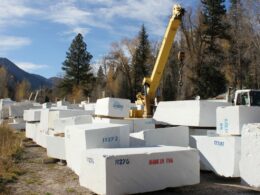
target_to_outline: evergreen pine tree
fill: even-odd
[[[134,94],[136,94],[142,90],[142,82],[144,77],[148,75],[149,71],[150,68],[148,64],[148,60],[150,56],[151,51],[150,50],[150,44],[148,39],[148,35],[146,31],[146,29],[144,25],[142,25],[141,29],[138,36],[139,42],[139,43],[135,52],[133,56],[132,63],[132,73],[133,82]]]
[[[228,27],[227,23],[223,21],[226,11],[224,4],[225,0],[201,0],[203,7],[204,29],[202,33],[204,42],[206,46],[203,53],[203,58],[202,63],[198,72],[197,87],[196,85],[197,90],[196,91],[202,98],[206,98],[213,97],[221,93],[225,92],[226,88],[225,83],[226,83],[224,75],[221,72],[221,67],[224,58],[224,54],[221,48],[219,43],[221,39],[228,39],[227,29]]]
[[[216,44],[216,39],[226,39],[229,37],[227,33],[228,24],[223,20],[226,13],[225,5],[224,4],[225,0],[201,0],[203,5],[203,15],[204,20],[203,22],[205,26],[204,33],[203,31],[204,37],[204,41],[208,44],[208,48],[209,52],[213,52],[218,51],[219,48],[217,42]]]
[[[238,88],[242,89],[244,87],[251,88],[255,86],[250,86],[251,83],[252,85],[252,80],[251,76],[249,72],[250,66],[249,68],[251,61],[250,56],[246,55],[247,51],[248,53],[248,48],[250,48],[250,42],[248,41],[248,37],[245,35],[247,34],[245,29],[250,29],[250,26],[246,20],[245,22],[244,9],[241,0],[231,0],[231,6],[229,14],[229,21],[232,28],[231,27],[230,33],[231,35],[229,53],[229,61],[232,66],[232,70],[234,74],[233,83],[231,83],[233,88]]]
[[[102,87],[104,87],[105,81],[105,77],[102,66],[100,66],[97,73],[97,79],[96,77],[97,84],[101,86]]]
[[[89,95],[92,85],[92,83],[93,75],[91,71],[92,69],[90,65],[90,62],[92,58],[92,56],[87,50],[87,46],[83,39],[83,36],[79,33],[73,40],[70,46],[69,50],[66,54],[66,59],[63,63],[62,70],[65,71],[65,75],[63,81],[62,81],[60,86],[64,91],[66,93],[71,93],[73,90],[73,88],[78,88],[82,90],[83,90],[85,95]]]

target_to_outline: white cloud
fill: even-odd
[[[43,64],[37,64],[29,62],[15,62],[16,65],[22,69],[26,71],[30,71],[28,72],[40,69],[48,68],[50,66]]]
[[[50,12],[49,19],[50,19],[55,22],[63,24],[75,26],[76,26],[83,22],[82,21],[86,20],[86,18],[92,14],[88,12],[76,7],[73,3],[69,2],[62,2],[50,7]]]
[[[51,5],[46,12],[47,16],[46,18],[53,22],[62,24],[66,25],[71,29],[70,31],[81,29],[85,29],[89,27],[110,28],[111,27],[104,22],[103,22],[98,15],[99,13],[94,9],[89,9],[88,11],[88,4],[84,4],[83,6],[79,8],[79,4],[78,6],[75,1],[71,0],[70,0],[61,1],[55,5]]]
[[[0,53],[5,53],[7,51],[22,48],[20,47],[26,46],[31,44],[31,40],[28,38],[24,37],[8,36],[0,36]]]
[[[3,29],[7,28],[11,26],[19,25],[20,24],[24,24],[26,20],[25,19],[26,16],[36,15],[42,13],[42,11],[31,7],[27,6],[25,0],[18,0],[20,1],[14,0],[1,0],[0,3],[0,27]]]
[[[79,1],[67,0],[61,1],[55,5],[50,6],[48,13],[48,17],[51,21],[67,25],[70,29],[69,31],[73,32],[77,27],[90,29],[91,28],[96,28],[96,27],[109,30],[118,34],[125,34],[128,30],[132,31],[133,27],[133,22],[135,25],[139,25],[143,23],[147,26],[150,31],[150,34],[158,35],[162,35],[165,29],[166,24],[164,19],[171,15],[172,5],[181,0],[164,0],[160,1],[156,0],[123,0],[83,0]]]

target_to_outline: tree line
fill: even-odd
[[[215,97],[220,94],[225,92],[230,87],[234,89],[249,88],[253,88],[258,89],[260,82],[259,74],[260,56],[259,13],[259,1],[253,0],[244,1],[238,0],[231,0],[231,6],[227,11],[224,0],[201,0],[200,6],[195,9],[188,8],[181,24],[179,40],[173,43],[169,59],[160,85],[159,92],[163,100],[190,99],[199,96],[203,99]],[[75,80],[71,80],[66,84],[67,80],[67,76],[71,76],[79,70],[81,65],[75,63],[79,57],[72,56],[81,52],[74,52],[76,44],[80,48],[87,48],[80,33],[73,41],[66,59],[63,65],[63,70],[65,70],[65,75],[62,85],[64,92],[68,93],[67,88],[72,96],[82,94],[90,97],[94,101],[98,98],[105,96],[125,98],[135,100],[135,95],[142,90],[142,81],[144,77],[150,75],[160,46],[159,43],[149,41],[148,32],[143,24],[140,31],[136,37],[132,38],[125,38],[112,44],[109,52],[105,55],[99,68],[96,76],[91,73],[90,61],[92,57],[86,50],[82,58],[86,58],[85,72],[77,72],[83,75],[74,76]],[[184,51],[186,56],[182,73],[180,73],[180,63],[177,58],[178,51]],[[183,78],[183,86],[178,85],[180,77]]]
[[[251,88],[258,89],[260,84],[259,68],[260,64],[260,34],[259,17],[260,4],[258,0],[230,0],[230,6],[228,10],[225,5],[225,0],[201,0],[200,6],[193,8],[188,8],[182,22],[177,39],[173,44],[170,54],[158,92],[163,100],[192,99],[199,95],[203,99],[215,97],[227,91],[229,87],[234,89]],[[140,30],[136,37],[129,38],[125,38],[111,44],[109,51],[104,56],[98,69],[97,73],[94,73],[92,65],[92,54],[89,52],[83,36],[79,34],[74,38],[66,54],[66,58],[63,64],[62,68],[64,75],[61,81],[57,84],[55,88],[46,92],[52,101],[56,97],[65,98],[71,101],[78,101],[85,100],[88,96],[91,101],[107,96],[112,97],[127,98],[134,102],[137,93],[142,91],[142,79],[150,75],[160,47],[160,42],[151,41],[146,28],[143,24]],[[184,67],[177,59],[178,51],[185,51]],[[181,79],[183,85],[179,85]]]

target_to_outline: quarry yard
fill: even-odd
[[[34,3],[30,1],[0,0],[0,27],[0,66],[0,195],[67,195],[74,194],[125,195],[129,194],[162,195],[178,194],[187,195],[207,194],[211,195],[234,194],[260,194],[260,39],[259,16],[260,0],[218,0],[177,1],[173,6],[171,1],[142,0],[122,1],[115,0],[83,1],[60,0]]]
[[[85,188],[80,186],[79,183],[78,176],[74,173],[66,166],[59,165],[55,160],[51,159],[46,156],[46,150],[36,145],[31,141],[24,142],[25,147],[22,159],[18,165],[22,169],[23,173],[15,182],[8,185],[8,194],[25,194],[32,195],[41,194],[45,195],[58,194],[95,194]],[[160,191],[145,193],[147,195],[151,195],[160,194],[164,195],[175,194],[260,194],[260,191],[257,191],[249,187],[244,186],[240,184],[240,178],[230,179],[216,176],[215,173],[203,171],[201,174],[201,183],[197,185],[175,188],[171,188]]]

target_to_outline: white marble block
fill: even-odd
[[[154,129],[155,127],[155,120],[151,118],[134,118],[133,121],[133,132],[137,132],[149,129]]]
[[[240,169],[240,173],[242,181],[247,184],[251,186],[256,188],[260,188],[260,123],[256,123],[258,124],[249,124],[244,126],[242,131],[241,144],[241,152]]]
[[[15,103],[15,102],[8,98],[4,99],[2,99],[0,100],[0,104],[1,118],[4,119],[8,118],[9,116],[9,106]]]
[[[121,124],[125,124],[129,125],[130,131],[131,133],[136,132],[137,132],[148,129],[154,129],[155,127],[155,121],[151,118],[129,118],[117,119],[105,118],[99,117],[95,117],[93,121],[95,123],[104,123]]]
[[[47,148],[47,144],[46,139],[47,135],[47,131],[43,130],[44,129],[39,129],[36,133],[36,138],[35,142],[40,146],[44,148]]]
[[[16,103],[15,103],[9,106],[9,116],[14,118],[17,117],[21,117],[22,119],[24,111],[25,110],[29,110],[31,108],[35,107],[33,103],[31,102],[18,102]]]
[[[221,135],[241,135],[242,128],[244,124],[260,122],[260,107],[254,106],[249,106],[251,107],[245,106],[230,106],[226,107],[221,107],[217,108],[217,133]]]
[[[72,109],[68,110],[51,110],[49,111],[48,128],[53,129],[54,129],[54,121],[61,118],[72,117],[83,115],[88,115],[88,112],[83,110],[75,110]]]
[[[23,119],[28,122],[33,122],[40,121],[40,117],[41,111],[40,109],[31,109],[29,110],[24,110]]]
[[[68,126],[82,124],[87,124],[92,123],[92,116],[90,115],[79,115],[81,116],[68,117],[64,118],[60,118],[53,121],[53,128],[56,133],[64,133],[65,131],[65,127]]]
[[[126,119],[114,119],[108,118],[94,117],[93,122],[94,123],[113,124],[117,124],[128,125],[129,127],[130,133],[134,132],[134,123],[133,119],[128,118]]]
[[[210,170],[221,176],[228,177],[240,177],[239,166],[239,162],[241,154],[241,137],[237,136],[212,136],[203,135],[199,136],[191,136],[191,147],[196,148],[200,151],[200,155],[201,167],[202,170]]]
[[[138,144],[136,146],[139,146],[138,143],[142,143],[142,141],[137,142],[135,139],[143,140],[144,146],[148,147],[153,146],[161,145],[172,146],[177,146],[188,147],[189,145],[189,127],[179,126],[177,127],[161,128],[145,130],[137,133],[134,133],[130,134],[130,141],[136,141],[134,142]],[[134,147],[135,145],[134,144],[130,142],[132,147]]]
[[[156,110],[153,118],[158,122],[156,123],[161,123],[173,125],[189,126],[196,127],[216,127],[216,108],[220,106],[227,106],[231,104],[229,103],[219,101],[197,100],[186,100],[184,101],[163,101],[159,103]]]
[[[8,123],[8,125],[12,128],[16,130],[25,130],[25,122],[18,123],[12,122],[13,123]]]
[[[177,187],[197,184],[200,182],[199,159],[198,151],[190,148],[167,146],[163,146],[161,147],[133,148],[115,149],[91,149],[82,154],[81,159],[81,169],[79,177],[80,183],[83,186],[98,194],[115,195],[130,194],[134,194],[160,190],[170,187]]]
[[[106,116],[113,117],[117,117],[122,118],[129,117],[130,103],[131,105],[130,100],[126,99],[112,98],[105,98],[101,99],[98,99],[96,103],[95,110],[95,115]]]
[[[32,140],[36,140],[36,136],[38,130],[39,132],[39,122],[29,123],[31,122],[26,122],[25,133],[26,137],[32,139]]]
[[[77,174],[79,174],[80,166],[80,161],[83,150],[84,152],[86,149],[97,148],[114,148],[129,147],[129,128],[127,125],[107,124],[88,124],[86,125],[81,125],[67,126],[65,129],[65,146],[67,165]]]
[[[47,155],[52,158],[54,158],[62,160],[66,160],[65,145],[65,139],[64,137],[49,135],[46,136],[46,140],[47,148],[46,146],[47,151]]]

